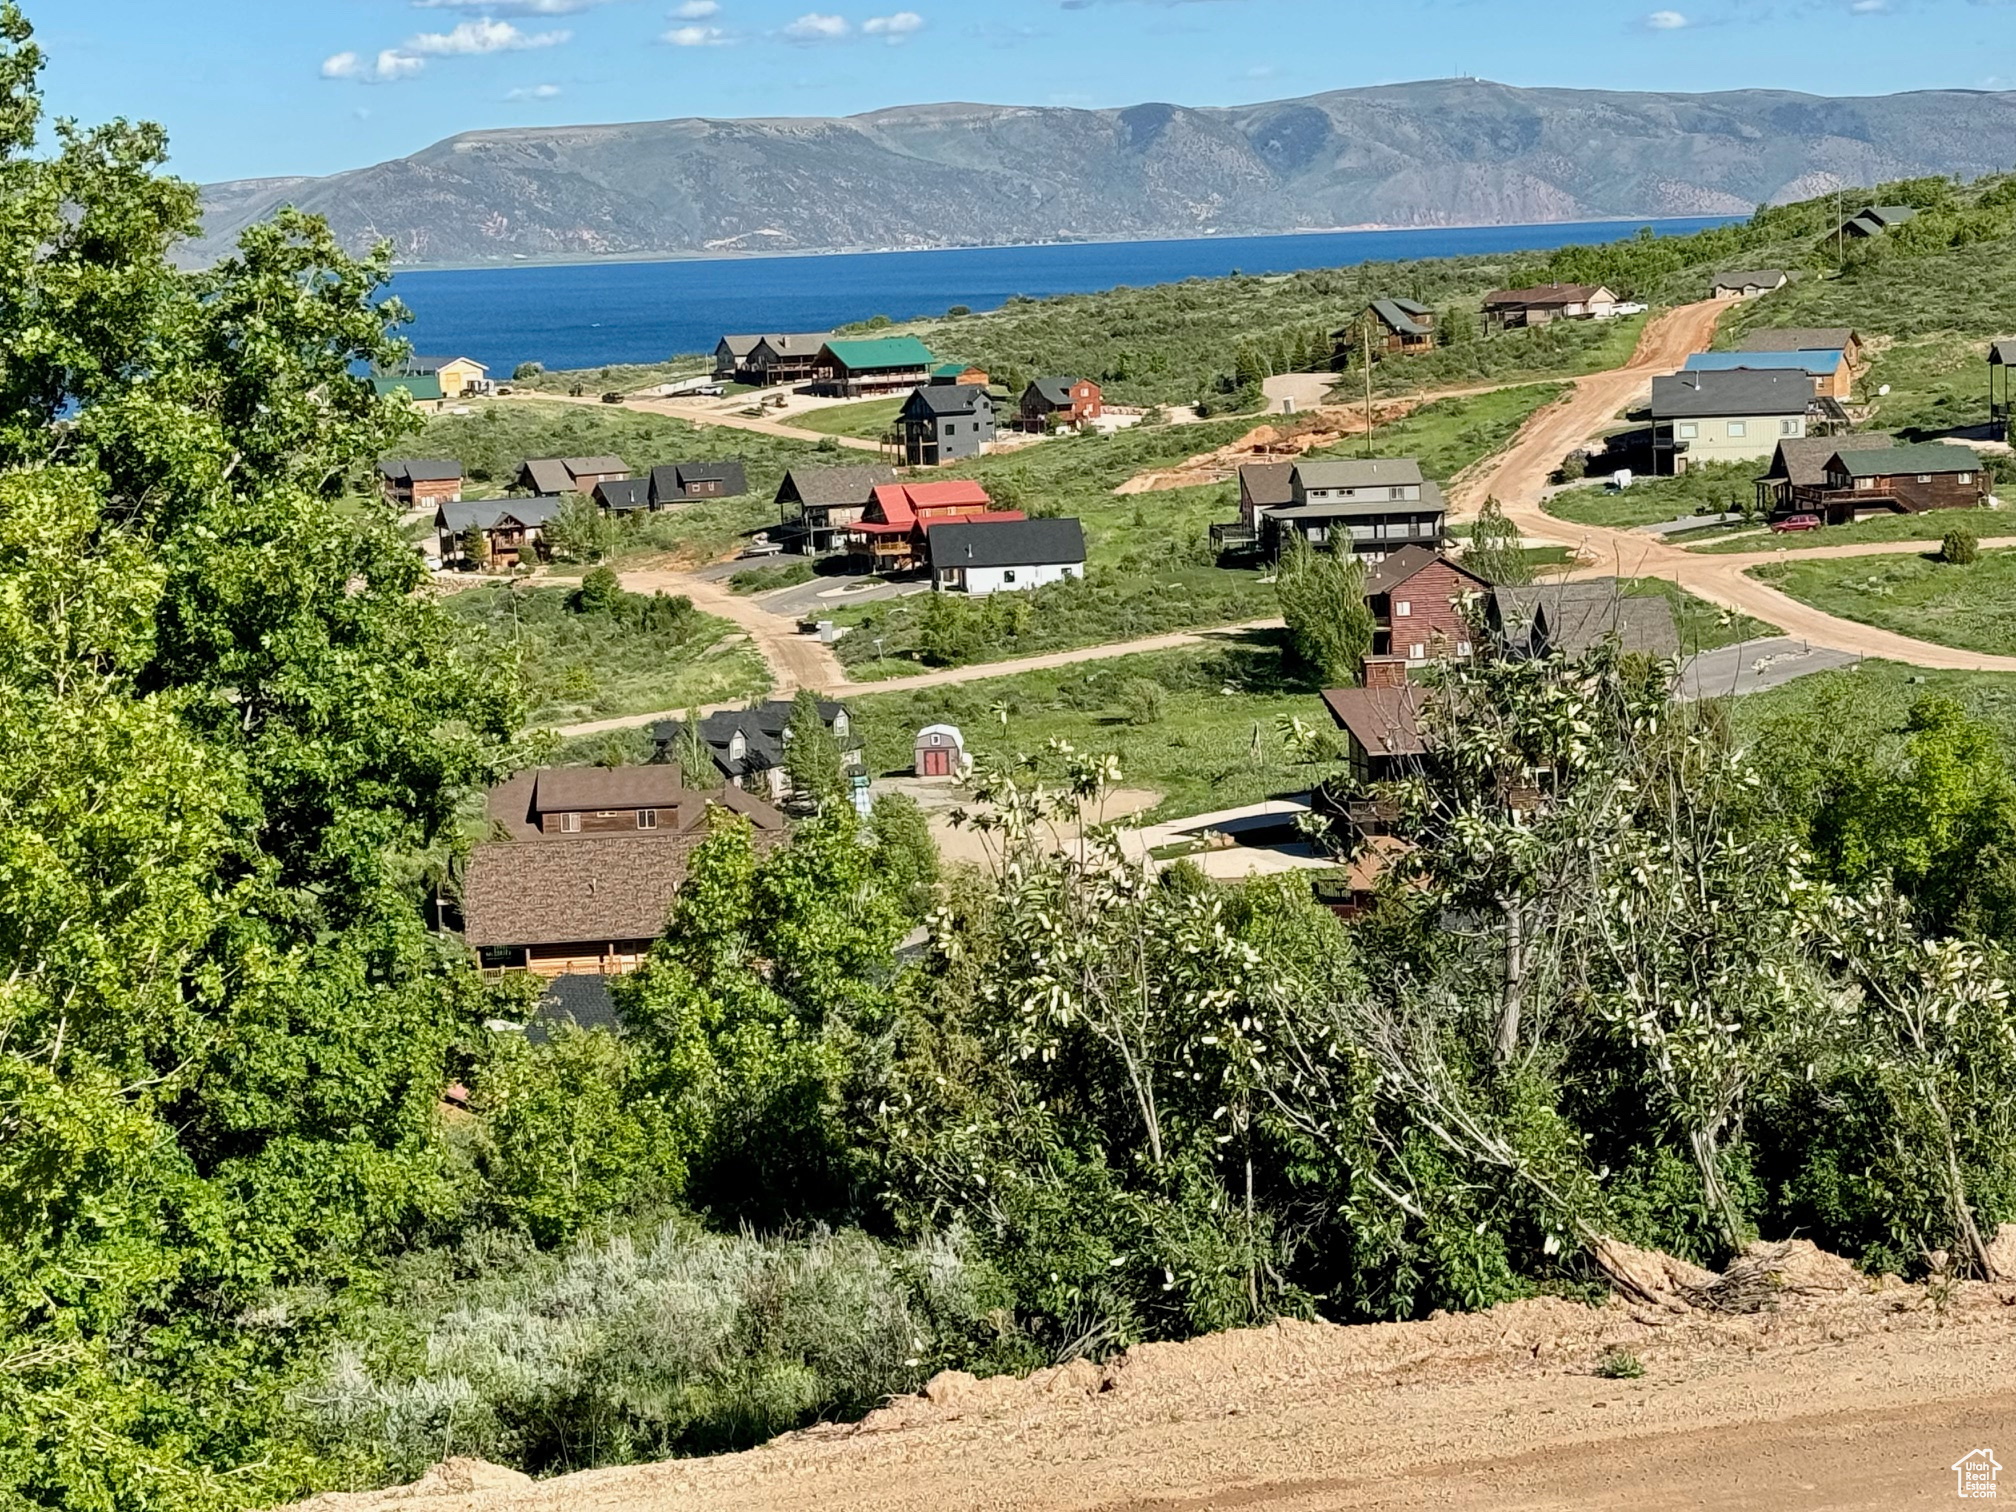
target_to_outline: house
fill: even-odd
[[[1934,509],[1983,507],[1989,495],[1988,475],[1981,455],[1966,447],[1937,442],[1863,449],[1863,437],[1843,438],[1825,464],[1821,483],[1790,489],[1791,512],[1817,514],[1829,523],[1845,523],[1870,513],[1918,513]]]
[[[826,554],[844,546],[848,529],[863,518],[877,487],[896,484],[895,467],[884,464],[794,468],[786,474],[776,497],[782,525],[779,534],[790,549],[807,554]]]
[[[1346,757],[1354,784],[1360,791],[1369,784],[1401,779],[1415,772],[1428,747],[1421,727],[1422,690],[1413,686],[1367,687],[1326,690],[1321,698],[1346,739]]]
[[[993,510],[991,500],[979,483],[962,480],[937,483],[904,483],[876,486],[870,503],[848,533],[850,550],[865,558],[867,571],[902,573],[927,561],[926,543],[929,532],[948,523],[985,518],[985,523],[996,524],[1025,519],[1021,512]]]
[[[1721,461],[1755,461],[1769,457],[1780,440],[1807,435],[1809,410],[1817,403],[1810,378],[1803,371],[1781,372],[1742,369],[1717,372],[1694,371],[1654,378],[1652,389],[1654,473],[1671,476],[1686,471],[1690,465]]]
[[[1317,878],[1311,885],[1313,898],[1341,921],[1348,922],[1361,917],[1371,909],[1386,878],[1408,857],[1417,850],[1417,846],[1406,839],[1388,834],[1363,835],[1351,854],[1342,877]]]
[[[986,370],[973,365],[956,362],[948,362],[934,367],[929,373],[929,383],[934,386],[955,385],[972,385],[984,388],[990,384],[990,377]]]
[[[1718,300],[1746,300],[1783,288],[1790,283],[1789,275],[1782,269],[1733,271],[1718,275],[1711,284],[1711,297]]]
[[[1439,486],[1423,477],[1414,459],[1342,459],[1249,464],[1240,468],[1241,521],[1237,527],[1213,527],[1213,541],[1225,550],[1256,550],[1270,558],[1278,556],[1289,534],[1299,534],[1313,546],[1345,547],[1374,561],[1408,544],[1435,546],[1443,539],[1446,510]]]
[[[650,506],[654,509],[692,499],[740,497],[748,492],[745,465],[739,460],[677,463],[652,467],[649,477]]]
[[[1482,599],[1489,595],[1490,583],[1439,552],[1420,545],[1406,545],[1368,568],[1364,592],[1376,624],[1371,651],[1373,658],[1402,658],[1415,665],[1431,659],[1467,659],[1472,653],[1473,623]]]
[[[717,381],[731,381],[764,386],[809,380],[815,358],[833,333],[829,332],[723,335],[714,351],[714,376]]]
[[[784,842],[785,821],[773,807],[740,791],[700,792],[686,786],[676,766],[614,768],[551,768],[521,773],[490,792],[486,806],[495,838],[472,848],[462,886],[464,937],[489,966],[524,969],[542,976],[619,973],[635,967],[663,929],[673,900],[685,877],[692,852],[707,836],[710,807],[741,814],[751,825],[759,851]]]
[[[444,403],[444,395],[439,378],[433,375],[374,375],[367,380],[373,391],[379,397],[399,396],[414,409],[432,408],[437,413]]]
[[[628,467],[621,458],[612,456],[534,459],[523,462],[513,485],[518,490],[544,496],[573,492],[591,496],[601,482],[625,479],[631,476]]]
[[[591,495],[602,511],[618,514],[625,514],[649,510],[652,505],[649,479],[625,478],[602,481],[595,486]]]
[[[1844,352],[1836,350],[1803,350],[1791,352],[1711,352],[1690,354],[1684,366],[1686,372],[1765,371],[1804,372],[1812,379],[1814,393],[1833,399],[1846,400],[1852,397],[1853,373]]]
[[[930,352],[916,336],[829,340],[822,346],[811,367],[811,386],[814,393],[840,397],[886,394],[926,384],[932,363]]]
[[[914,775],[921,778],[934,777],[955,777],[963,775],[971,763],[965,749],[962,731],[950,724],[931,724],[919,731],[914,742]]]
[[[1859,368],[1863,365],[1863,341],[1853,328],[1778,328],[1753,330],[1742,337],[1737,349],[1744,352],[1841,351],[1852,367]]]
[[[1577,582],[1493,586],[1485,605],[1487,623],[1495,640],[1508,656],[1530,660],[1552,654],[1579,656],[1612,638],[1623,651],[1665,659],[1680,654],[1680,641],[1670,602],[1661,595],[1628,593],[1618,579],[1608,578]]]
[[[770,700],[746,708],[705,715],[698,726],[717,776],[735,790],[767,796],[773,802],[788,796],[789,787],[785,759],[795,704],[787,700]],[[842,773],[850,775],[861,768],[863,753],[846,706],[822,700],[818,706],[821,719],[839,744]],[[682,762],[686,742],[683,722],[665,721],[651,727],[659,771]]]
[[[1500,330],[1537,326],[1567,319],[1612,319],[1621,300],[1604,286],[1556,283],[1525,288],[1495,291],[1485,296],[1482,311],[1487,330]]]
[[[1085,545],[1080,521],[1074,518],[1050,518],[999,520],[989,519],[946,522],[928,532],[926,546],[935,591],[984,596],[999,591],[1038,587],[1084,575]]]
[[[432,377],[440,386],[440,399],[451,400],[487,393],[491,387],[486,366],[466,357],[434,357],[414,355],[395,365],[389,377]]]
[[[1435,312],[1429,307],[1409,299],[1381,298],[1372,301],[1353,324],[1332,334],[1339,352],[1354,350],[1363,342],[1369,326],[1374,356],[1421,354],[1434,350],[1437,341]]]
[[[548,496],[445,503],[438,508],[435,522],[439,541],[439,556],[443,566],[459,565],[467,569],[512,568],[526,557],[545,558],[544,530],[561,510],[564,500]],[[471,559],[466,548],[471,530],[479,534],[483,543],[481,556]]]
[[[421,508],[460,501],[463,488],[463,466],[457,459],[390,459],[378,464],[382,495],[388,503],[401,508]]]
[[[1844,447],[1851,446],[1859,452],[1893,447],[1896,438],[1886,432],[1869,432],[1846,437],[1805,437],[1780,441],[1767,471],[1756,480],[1758,510],[1774,517],[1793,512],[1793,490],[1824,487],[1827,463]]]
[[[1867,239],[1877,237],[1916,218],[1917,210],[1909,206],[1872,206],[1864,209],[1844,222],[1837,230],[1836,235],[1852,239]]]
[[[1042,377],[1034,380],[1024,390],[1018,405],[1018,428],[1031,433],[1068,426],[1081,426],[1101,418],[1103,411],[1103,395],[1100,386],[1089,379],[1061,377]]]
[[[997,435],[993,398],[984,386],[934,384],[914,390],[905,402],[895,422],[890,441],[908,466],[931,466],[978,455]]]

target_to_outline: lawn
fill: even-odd
[[[1944,564],[1921,554],[1773,563],[1751,569],[1752,575],[1781,589],[1793,598],[1833,614],[1939,644],[1991,654],[2016,654],[2016,550],[1984,551],[1977,562],[1966,567]]]
[[[1936,544],[1949,529],[1965,528],[1984,541],[1996,536],[2016,536],[2016,514],[2009,509],[1938,510],[1924,514],[1885,515],[1858,522],[1794,534],[1754,533],[1732,538],[1726,537],[1689,548],[1699,552],[1723,554],[1854,544],[1894,542],[1923,542]]]
[[[828,435],[874,440],[888,433],[908,396],[899,396],[824,407],[787,417],[787,422],[797,428]]]
[[[1718,463],[1701,466],[1679,476],[1636,479],[1628,489],[1613,493],[1600,484],[1589,484],[1556,493],[1543,505],[1548,514],[1574,523],[1613,528],[1633,528],[1703,514],[1717,514],[1737,509],[1754,500],[1754,480],[1763,469],[1763,463]]]
[[[524,378],[492,374],[499,382],[509,382],[515,389],[556,394],[579,394],[597,397],[607,392],[629,393],[666,383],[712,373],[714,360],[710,355],[676,357],[658,364],[617,364],[585,369],[543,371]]]
[[[1732,717],[1739,734],[1753,738],[1772,722],[1812,712],[1842,681],[1850,679],[1869,690],[1898,719],[1916,702],[1927,697],[1947,697],[1960,703],[1972,717],[1992,726],[2000,735],[2007,757],[2016,764],[2016,674],[1927,670],[1884,660],[1867,660],[1850,669],[1810,675],[1781,686],[1730,701]]]
[[[1565,390],[1558,384],[1532,384],[1475,395],[1438,400],[1376,430],[1371,450],[1375,456],[1417,458],[1426,476],[1445,483],[1466,468],[1504,448],[1534,413],[1559,397]],[[1365,454],[1364,439],[1355,437],[1309,454],[1313,457],[1353,457]]]
[[[527,725],[532,728],[756,697],[770,688],[770,672],[757,651],[731,622],[698,612],[683,598],[626,594],[615,609],[578,613],[572,588],[532,588],[499,584],[461,590],[444,598],[444,609],[462,625],[465,650],[502,670],[514,664],[527,708]]]
[[[994,763],[1043,752],[1049,740],[1068,741],[1078,752],[1117,755],[1124,784],[1159,791],[1164,799],[1149,817],[1166,819],[1256,802],[1276,794],[1305,790],[1343,769],[1335,761],[1301,759],[1335,754],[1331,741],[1297,752],[1278,725],[1298,718],[1309,731],[1328,733],[1334,728],[1315,687],[1286,673],[1272,636],[1254,635],[1222,645],[1151,654],[935,689],[862,696],[849,702],[865,737],[872,772],[908,771],[914,733],[928,723],[947,722],[959,727],[976,758]]]

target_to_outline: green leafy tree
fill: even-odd
[[[583,577],[579,587],[570,598],[569,607],[578,614],[591,615],[610,615],[624,607],[626,598],[619,575],[611,568],[603,566],[591,569]]]
[[[817,693],[803,688],[795,696],[786,735],[784,756],[785,770],[793,793],[801,803],[815,804],[843,795],[845,779],[839,742],[822,713]]]
[[[1535,569],[1522,547],[1520,529],[1505,515],[1502,507],[1495,498],[1487,498],[1472,526],[1471,535],[1462,555],[1463,565],[1491,583],[1516,584],[1532,582]]]
[[[1329,686],[1346,686],[1358,681],[1363,659],[1372,646],[1375,623],[1365,596],[1364,565],[1349,553],[1317,553],[1298,535],[1292,535],[1278,565],[1277,589],[1291,654],[1310,676]]]
[[[544,542],[559,561],[577,563],[595,563],[614,553],[620,541],[620,526],[588,496],[570,493],[566,495],[556,514],[544,529]]]

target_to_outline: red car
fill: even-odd
[[[1824,523],[1820,516],[1808,513],[1791,515],[1770,524],[1771,531],[1778,533],[1788,533],[1821,529]]]

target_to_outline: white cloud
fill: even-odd
[[[514,88],[508,92],[506,98],[513,101],[536,100],[548,100],[558,97],[562,92],[559,86],[548,83],[534,86]]]
[[[439,8],[457,10],[480,10],[488,14],[509,14],[546,16],[576,14],[609,2],[609,0],[411,0],[415,8]]]
[[[885,37],[891,45],[899,43],[922,29],[925,24],[923,16],[911,11],[902,11],[887,16],[871,17],[862,24],[862,31],[868,35]]]
[[[566,42],[572,35],[567,29],[527,34],[508,22],[485,17],[459,23],[451,31],[417,34],[404,45],[408,52],[436,56],[476,55],[550,47]]]
[[[320,70],[321,77],[334,80],[352,80],[362,83],[388,83],[417,74],[425,67],[425,59],[407,51],[395,48],[381,50],[374,58],[368,59],[353,51],[340,52],[325,59]]]
[[[840,15],[811,12],[800,17],[783,28],[782,35],[789,40],[801,42],[819,42],[840,40],[849,34],[850,24]]]
[[[1887,0],[1854,0],[1849,7],[1851,13],[1859,15],[1879,13],[1889,10]]]
[[[672,18],[690,21],[706,20],[719,14],[721,7],[717,0],[686,0],[671,12]]]
[[[1660,10],[1646,15],[1644,23],[1648,29],[1663,31],[1676,30],[1686,28],[1690,24],[1689,20],[1684,14],[1671,10]]]
[[[688,25],[674,28],[663,33],[660,40],[669,45],[686,48],[728,45],[732,38],[719,27],[696,25]]]

